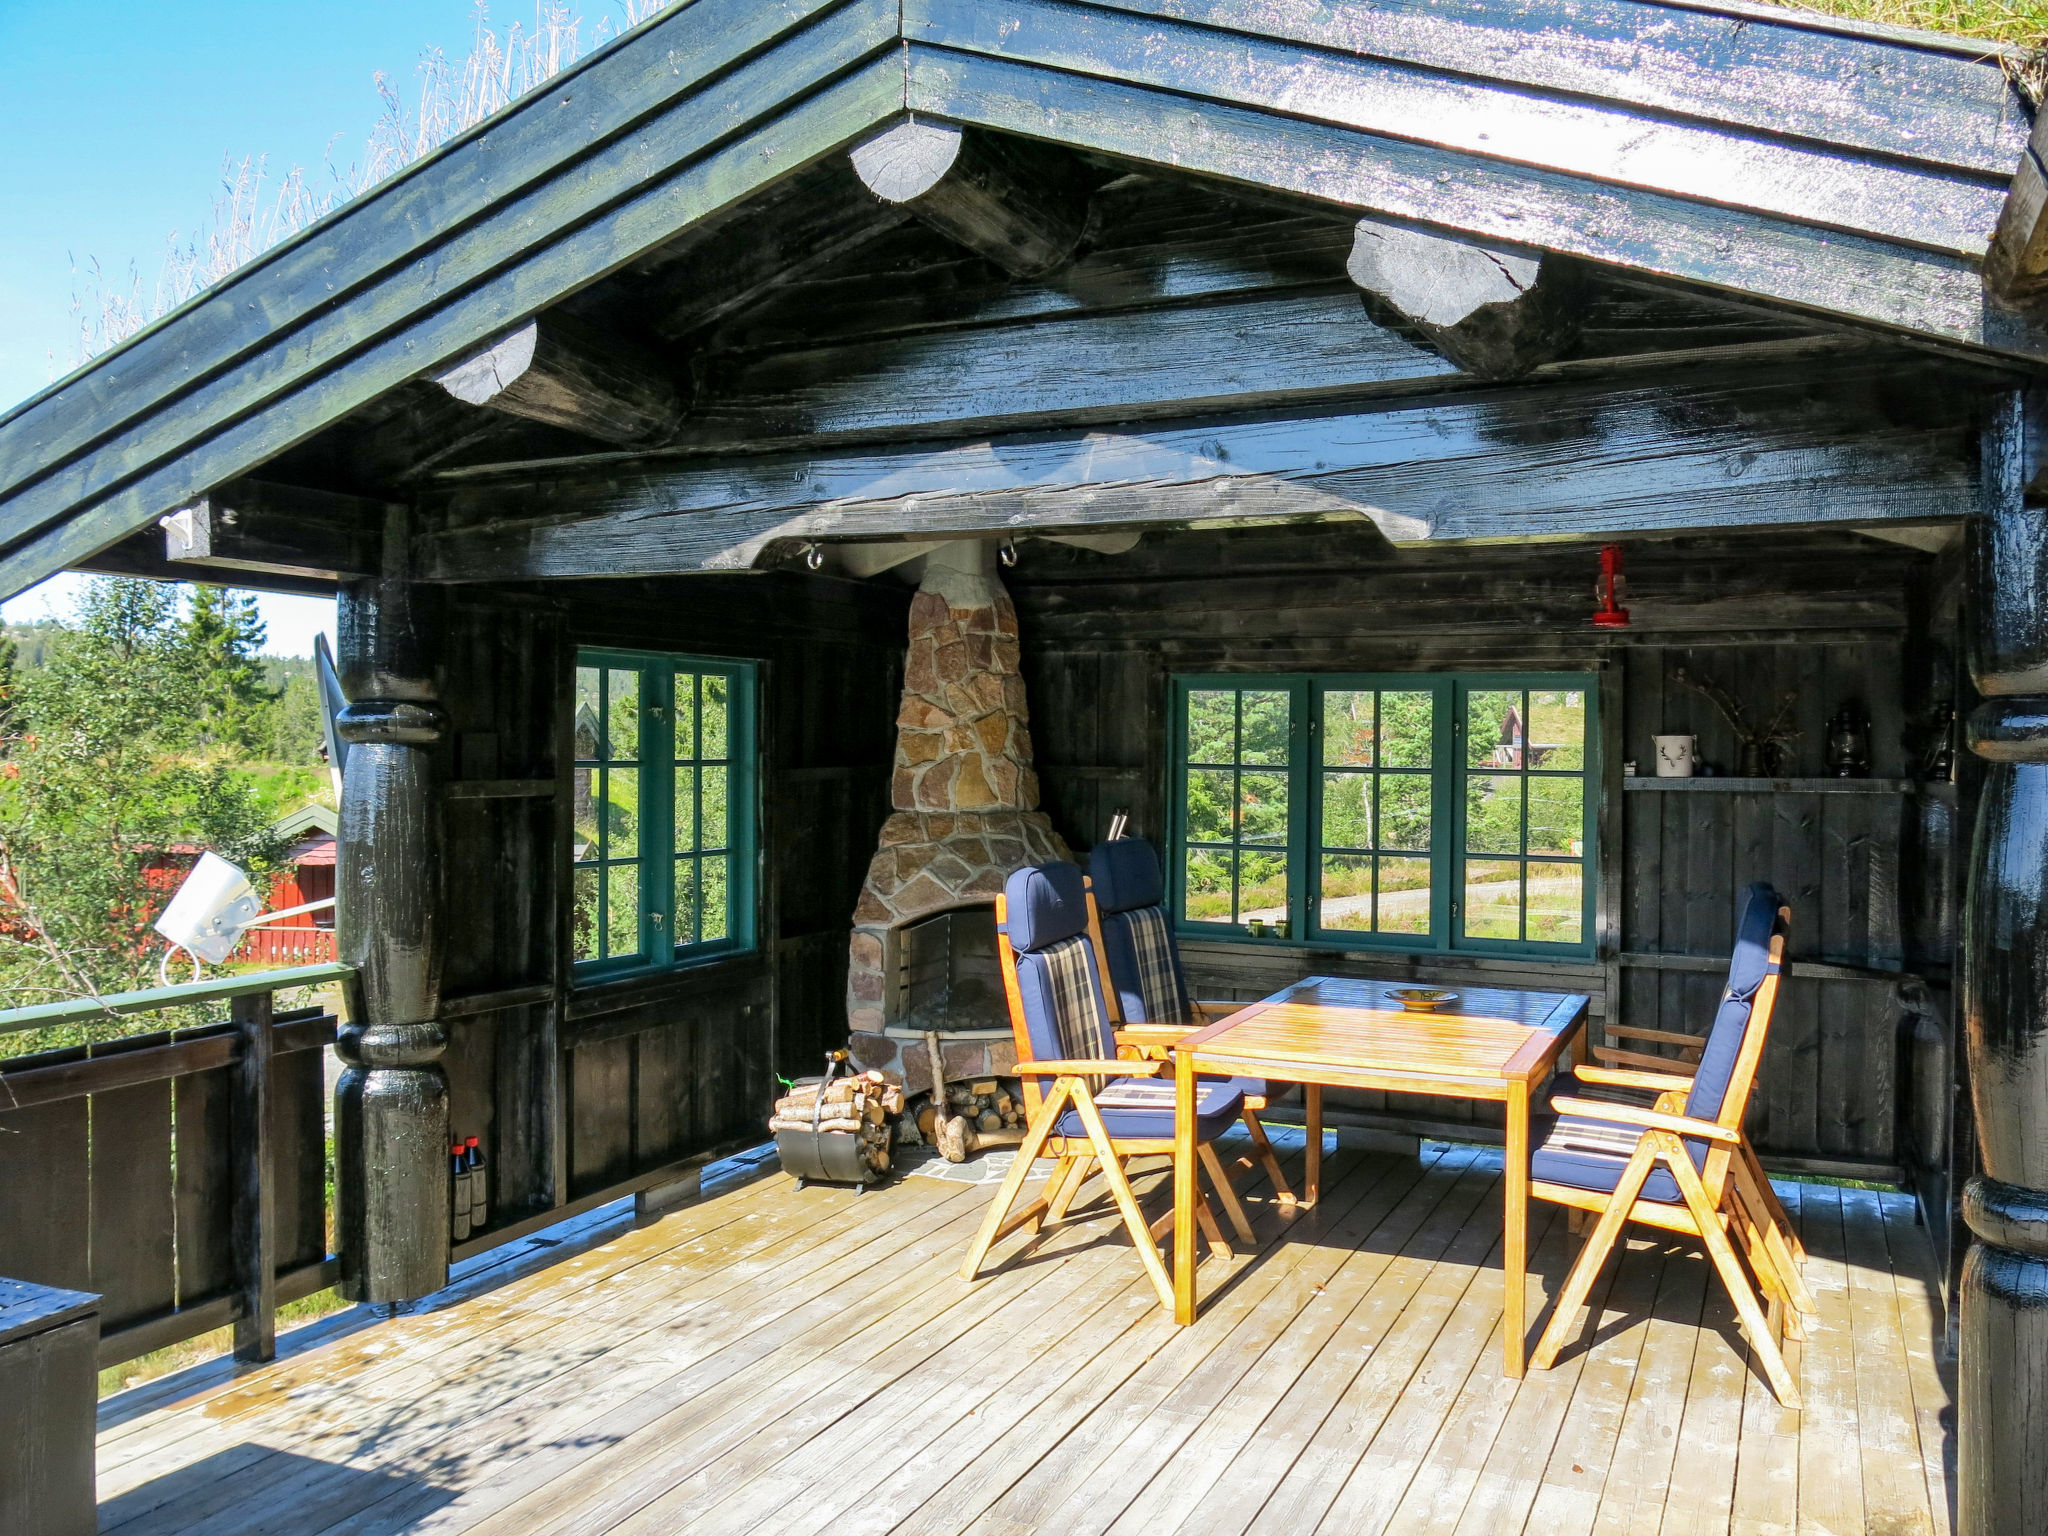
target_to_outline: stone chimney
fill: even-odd
[[[1038,804],[1015,610],[997,575],[992,541],[958,541],[932,550],[910,612],[909,640],[892,781],[893,813],[885,824],[854,914],[848,989],[850,1031],[877,1034],[895,1020],[896,934],[902,927],[951,909],[991,904],[1009,874],[1028,864],[1072,858]]]

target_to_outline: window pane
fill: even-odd
[[[1284,845],[1288,832],[1288,774],[1246,771],[1239,775],[1240,842]]]
[[[1583,770],[1586,765],[1586,693],[1582,691],[1559,691],[1555,692],[1532,692],[1529,698],[1530,709],[1528,767],[1547,770]]]
[[[724,675],[704,674],[698,680],[701,699],[700,757],[705,760],[722,760],[728,758],[728,703],[729,681]]]
[[[1432,780],[1425,774],[1383,774],[1379,782],[1380,847],[1423,853],[1431,850]]]
[[[601,959],[599,941],[602,919],[600,905],[599,872],[594,866],[574,869],[572,880],[572,954],[577,961]]]
[[[1519,691],[1506,692],[1472,692],[1467,697],[1466,739],[1466,761],[1468,766],[1520,767],[1525,732],[1521,709],[1522,695]]]
[[[673,893],[673,942],[679,946],[695,942],[698,936],[698,916],[700,901],[697,870],[698,861],[693,858],[680,858],[675,861]]]
[[[1230,770],[1190,769],[1187,775],[1187,839],[1193,842],[1229,842],[1233,840],[1233,818],[1235,794],[1234,775]]]
[[[1584,781],[1576,777],[1549,778],[1538,775],[1527,778],[1529,851],[1578,857],[1583,855],[1583,811]]]
[[[1466,867],[1463,932],[1470,937],[1519,940],[1521,907],[1520,864],[1516,861],[1491,861],[1471,860]]]
[[[696,809],[695,805],[696,769],[679,763],[674,770],[674,850],[683,854],[697,849]]]
[[[1425,858],[1386,857],[1379,860],[1378,928],[1381,932],[1420,935],[1427,935],[1430,931],[1433,888],[1430,861]]]
[[[1371,811],[1373,776],[1365,773],[1324,773],[1322,840],[1325,847],[1370,848],[1374,846]]]
[[[1228,922],[1233,921],[1232,882],[1235,865],[1235,853],[1210,849],[1189,849],[1187,855],[1183,918],[1190,921]]]
[[[699,769],[702,782],[701,807],[701,847],[708,849],[724,848],[728,841],[728,768],[719,767]]]
[[[601,719],[600,670],[593,667],[577,667],[574,700],[574,756],[580,760],[594,760],[601,755]]]
[[[1466,782],[1466,846],[1469,852],[1515,854],[1521,851],[1521,823],[1523,779],[1518,775],[1471,775]]]
[[[601,802],[603,770],[580,766],[572,772],[572,858],[577,860],[601,858],[603,854],[598,806]]]
[[[1331,691],[1325,694],[1323,701],[1323,763],[1332,766],[1372,766],[1374,761],[1375,722],[1374,717],[1374,695],[1370,692]]]
[[[1283,852],[1245,849],[1240,852],[1240,884],[1237,919],[1244,921],[1257,917],[1271,923],[1288,921],[1287,860]]]
[[[1190,691],[1187,697],[1187,760],[1191,763],[1227,764],[1235,761],[1235,694],[1230,691]]]
[[[704,940],[723,939],[728,933],[727,859],[723,858],[707,858],[700,861],[701,894],[700,905],[701,915],[700,938]]]
[[[603,829],[608,857],[634,858],[640,853],[640,770],[614,768],[605,771],[606,797]]]
[[[1372,857],[1367,855],[1327,854],[1322,859],[1320,925],[1327,929],[1367,931],[1372,930]]]
[[[1242,696],[1240,761],[1247,764],[1284,764],[1287,760],[1291,697],[1287,692],[1246,691]]]
[[[606,956],[634,955],[640,951],[639,867],[634,864],[609,865],[604,870],[606,885]]]
[[[1379,733],[1381,765],[1392,767],[1429,767],[1432,761],[1434,696],[1427,692],[1385,692],[1379,697]]]
[[[698,677],[695,673],[677,672],[673,678],[674,753],[677,758],[694,760],[702,755],[699,749]]]
[[[637,761],[640,699],[639,672],[630,670],[611,669],[607,673],[607,700],[609,755],[616,760]]]
[[[1528,867],[1527,894],[1527,939],[1540,942],[1577,943],[1582,941],[1584,898],[1584,867],[1578,864],[1531,862]]]

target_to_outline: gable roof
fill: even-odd
[[[2048,360],[2044,335],[1985,300],[1979,268],[2031,124],[1992,47],[1740,3],[1604,0],[1070,0],[687,0],[345,207],[0,420],[0,597],[86,558],[409,380],[457,359],[548,306],[909,112],[937,117],[1662,277],[1965,350]]]

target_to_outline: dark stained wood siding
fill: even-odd
[[[824,1050],[844,1043],[844,975],[851,912],[884,816],[909,592],[898,585],[779,574],[557,586],[540,595],[478,591],[450,609],[441,691],[451,713],[451,778],[445,797],[449,962],[445,980],[452,1131],[483,1136],[497,1170],[492,1219],[500,1226],[760,1130],[777,1074],[813,1070]],[[561,881],[567,858],[568,756],[563,739],[574,649],[579,643],[751,659],[760,663],[761,837],[757,952],[653,976],[576,986],[571,975]],[[525,789],[466,796],[464,783]]]
[[[1944,997],[1954,926],[1951,897],[1904,872],[1946,866],[1955,820],[1902,793],[1624,793],[1616,751],[1650,769],[1654,733],[1683,730],[1725,774],[1736,766],[1733,739],[1714,705],[1674,680],[1679,667],[1726,684],[1755,713],[1788,688],[1799,696],[1792,774],[1823,775],[1827,718],[1852,697],[1870,711],[1874,777],[1911,778],[1920,772],[1938,688],[1953,686],[1953,613],[1909,597],[1940,578],[1943,559],[1854,535],[1738,535],[1638,543],[1628,550],[1632,629],[1604,636],[1589,627],[1596,553],[1589,545],[1395,552],[1365,531],[1300,530],[1152,536],[1122,557],[1029,542],[1009,579],[1018,601],[1046,809],[1076,849],[1092,846],[1120,807],[1144,836],[1164,837],[1167,679],[1175,672],[1601,669],[1611,721],[1602,792],[1610,803],[1603,869],[1602,964],[1568,966],[1369,956],[1291,947],[1191,945],[1188,957],[1205,995],[1253,997],[1311,971],[1474,982],[1485,978],[1592,993],[1596,1016],[1658,1028],[1704,1031],[1721,987],[1716,969],[1661,969],[1657,956],[1725,961],[1741,889],[1768,878],[1793,901],[1795,956],[1870,973],[1910,969],[1931,980],[1795,977],[1787,984],[1757,1096],[1755,1133],[1768,1153],[1823,1162],[1901,1166],[1905,1047],[1916,1013]],[[1358,1095],[1354,1109],[1408,1111],[1439,1122],[1498,1121],[1485,1106]]]

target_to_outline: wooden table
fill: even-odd
[[[1195,1094],[1197,1073],[1304,1083],[1308,1124],[1306,1200],[1318,1198],[1321,1148],[1321,1090],[1325,1085],[1490,1100],[1506,1104],[1503,1256],[1505,1369],[1512,1378],[1524,1374],[1530,1096],[1582,1032],[1591,1000],[1583,995],[1487,988],[1459,988],[1459,999],[1443,1012],[1408,1012],[1385,995],[1395,983],[1311,976],[1186,1038],[1174,1051],[1177,1083],[1174,1252],[1175,1320],[1184,1325],[1195,1321]]]

